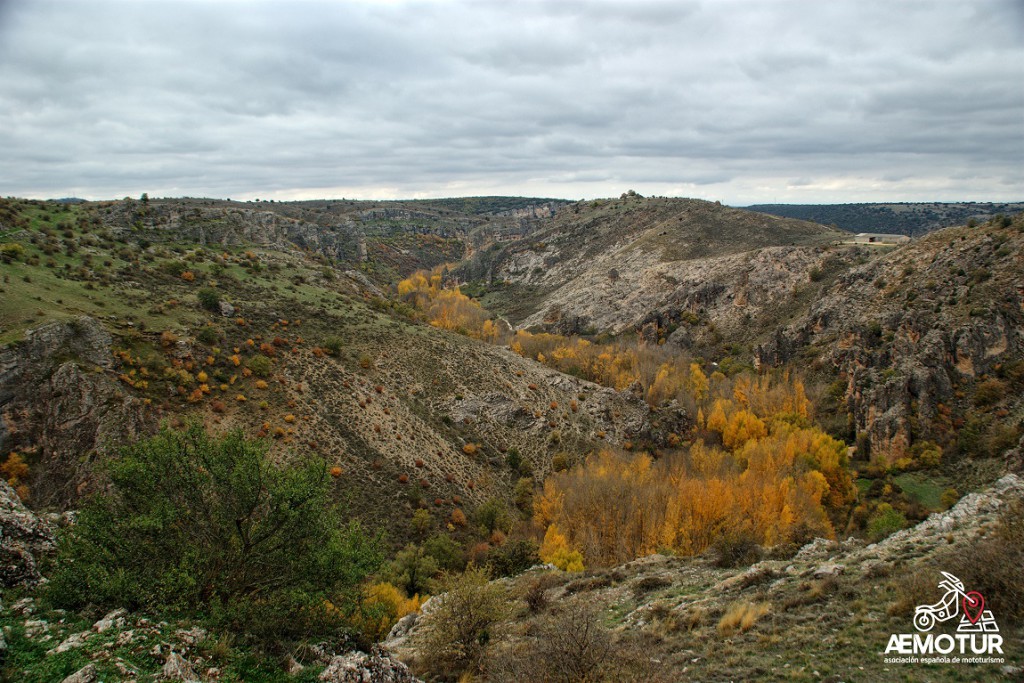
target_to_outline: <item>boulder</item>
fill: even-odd
[[[161,672],[162,679],[170,681],[198,682],[199,678],[196,674],[190,663],[182,656],[172,651],[168,657]]]
[[[77,671],[63,679],[62,683],[93,683],[97,678],[97,671],[95,665],[90,663]]]
[[[844,573],[845,569],[845,566],[841,564],[831,563],[827,563],[817,567],[813,573],[814,578],[819,579],[829,578],[838,576]]]
[[[102,633],[112,628],[120,628],[124,626],[125,622],[124,618],[127,613],[127,609],[119,608],[109,613],[99,620],[93,625],[92,630],[98,633]]]
[[[407,666],[399,661],[384,648],[375,645],[370,653],[354,652],[341,656],[334,656],[327,668],[320,674],[319,680],[329,683],[418,683],[418,679],[412,676]]]
[[[84,647],[91,633],[87,631],[70,635],[55,648],[47,652],[47,654],[60,654],[73,649]]]

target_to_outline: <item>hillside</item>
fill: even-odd
[[[562,208],[553,220],[525,240],[494,245],[462,266],[458,273],[472,284],[481,283],[482,303],[520,326],[548,329],[564,333],[619,333],[652,325],[654,337],[672,335],[679,344],[706,351],[724,337],[734,342],[748,341],[786,316],[795,303],[813,296],[819,281],[860,255],[830,246],[843,234],[812,223],[770,217],[697,200],[627,197],[617,200],[588,202]]]
[[[295,450],[314,450],[340,471],[339,492],[366,521],[391,528],[396,541],[406,535],[409,516],[422,504],[429,504],[439,528],[456,507],[471,509],[492,497],[512,505],[514,484],[523,476],[542,481],[556,452],[581,450],[648,432],[645,405],[633,397],[558,374],[500,348],[442,332],[398,312],[361,270],[344,270],[349,254],[343,235],[277,213],[218,207],[184,208],[174,203],[143,208],[140,202],[72,206],[7,201],[3,236],[4,252],[0,298],[0,338],[8,344],[0,354],[0,451],[21,453],[30,467],[26,483],[34,506],[62,510],[71,507],[95,485],[95,465],[122,443],[153,431],[161,419],[179,423],[195,415],[217,431],[239,426],[248,434],[269,438],[280,458]],[[505,462],[511,450],[524,462],[511,467]],[[396,230],[395,241],[414,233]],[[416,265],[430,265],[429,252]]]
[[[925,203],[861,203],[825,205],[772,204],[750,205],[745,209],[778,216],[810,221],[832,226],[853,233],[867,232],[894,233],[916,236],[938,229],[966,224],[970,222],[984,222],[999,214],[1010,215],[1024,210],[1024,202],[1003,203],[975,202],[950,203],[944,202]]]
[[[975,556],[991,562],[1018,556],[1001,516],[1019,530],[1024,481],[1011,474],[984,492],[969,495],[953,508],[877,543],[819,540],[772,555],[749,566],[731,567],[714,555],[690,560],[656,554],[613,568],[573,574],[539,567],[512,579],[502,579],[485,587],[503,607],[489,629],[494,635],[481,655],[484,680],[710,681],[769,680],[804,681],[917,681],[1014,680],[1022,671],[1019,622],[1014,622],[1011,599],[987,603],[998,616],[1006,655],[995,664],[963,662],[960,666],[887,662],[885,651],[892,633],[911,633],[914,608],[941,596],[942,571],[952,571],[973,587],[1003,571],[997,566],[971,565]],[[435,674],[443,659],[430,649],[431,631],[452,614],[441,594],[395,627],[385,644],[421,675]],[[947,634],[953,628],[942,625],[935,631]]]
[[[1024,295],[1020,275],[1024,270],[1024,213],[1012,219],[996,220],[974,227],[949,228],[926,235],[845,272],[799,316],[754,350],[757,363],[769,365],[795,361],[838,377],[834,389],[842,410],[850,410],[851,428],[868,436],[873,457],[891,462],[901,457],[914,441],[931,440],[966,457],[997,455],[1020,438],[1024,407],[1020,398],[1024,385]]]
[[[481,680],[619,680],[880,679],[892,672],[879,655],[887,634],[907,629],[914,602],[934,601],[935,582],[917,578],[951,568],[991,599],[1008,642],[1019,643],[1020,480],[1005,473],[1021,470],[1024,429],[1024,215],[930,233],[897,248],[851,246],[832,228],[701,202],[625,195],[617,200],[575,203],[509,198],[372,203],[350,202],[245,203],[195,199],[68,203],[0,200],[0,550],[15,606],[0,605],[0,672],[17,680],[62,680],[77,670],[154,681],[168,667],[192,667],[203,680],[316,680],[345,680],[345,666],[411,675],[383,649],[362,657],[344,653],[379,641],[403,614],[388,646],[427,680],[449,680],[462,670]],[[87,525],[73,514],[93,493],[119,486],[109,468],[165,425],[175,434],[194,421],[216,436],[234,430],[267,448],[272,466],[293,466],[314,453],[325,497],[384,538],[347,596],[314,601],[334,630],[315,642],[300,633],[257,645],[243,627],[223,615],[135,606],[120,613],[117,571],[101,604],[80,588],[107,569],[82,577],[54,540]],[[448,598],[434,597],[416,617],[422,597],[446,592],[460,600],[483,596],[494,619],[458,635],[429,623]],[[185,576],[183,584],[205,604],[206,583]],[[1006,657],[1007,675],[1020,674],[1017,648]],[[441,623],[478,613],[470,601]],[[583,628],[582,651],[560,651]],[[597,668],[538,671],[539,663]],[[975,552],[986,558],[978,568],[961,560]],[[117,520],[145,530],[152,519]],[[131,472],[147,480],[162,478],[141,467]]]

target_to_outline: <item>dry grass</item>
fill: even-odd
[[[769,613],[771,608],[769,603],[755,603],[743,601],[731,605],[718,623],[717,629],[720,636],[727,637],[737,632],[745,632],[751,629],[761,617]]]

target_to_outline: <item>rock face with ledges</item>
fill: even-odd
[[[775,365],[802,358],[812,358],[816,365],[834,370],[848,381],[844,397],[857,429],[869,435],[872,455],[891,462],[902,456],[912,441],[911,424],[916,423],[919,437],[940,441],[943,421],[948,421],[950,407],[962,412],[972,408],[972,395],[977,384],[1024,360],[1024,285],[1019,274],[1024,271],[1024,214],[1008,227],[989,225],[972,228],[952,228],[932,233],[842,274],[831,289],[754,350],[760,365]],[[1005,411],[1011,415],[1020,407],[1020,388],[1005,384]]]

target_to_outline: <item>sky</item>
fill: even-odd
[[[730,204],[901,201],[1024,201],[1024,0],[724,0],[649,2],[644,0],[243,2],[239,0],[103,1],[0,0],[0,196],[103,199],[127,196],[289,199],[336,198],[374,199],[509,195],[578,199],[616,196],[630,189],[645,195],[696,197]]]

